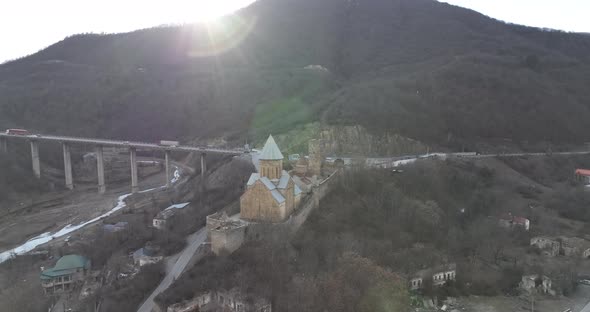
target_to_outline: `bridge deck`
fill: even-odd
[[[206,147],[190,146],[183,145],[177,146],[166,146],[154,143],[138,142],[92,138],[45,135],[38,134],[28,135],[13,135],[4,133],[0,133],[0,138],[23,139],[35,141],[44,141],[68,143],[118,147],[126,147],[156,150],[169,151],[195,152],[216,154],[237,155],[249,152],[244,149],[223,149]]]

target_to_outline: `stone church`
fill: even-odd
[[[281,222],[287,219],[292,213],[299,203],[301,195],[301,190],[294,182],[288,172],[283,169],[283,156],[271,134],[267,140],[259,157],[259,173],[253,173],[248,180],[245,193],[240,197],[240,206],[241,218],[245,220],[263,222]]]

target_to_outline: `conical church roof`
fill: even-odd
[[[259,159],[264,160],[282,160],[285,158],[284,157],[281,152],[273,138],[271,134],[265,144]]]

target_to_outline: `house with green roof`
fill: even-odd
[[[58,260],[53,268],[43,270],[40,274],[41,284],[46,294],[50,294],[71,291],[77,285],[82,283],[84,278],[90,269],[91,264],[89,259],[83,256],[77,255],[67,255],[62,257]]]

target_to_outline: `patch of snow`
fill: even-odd
[[[145,190],[140,191],[137,193],[145,193],[153,191],[159,189],[165,188],[165,186],[159,186],[161,187],[152,188]]]
[[[83,223],[76,225],[69,224],[55,233],[51,234],[48,232],[30,239],[25,243],[12,249],[0,253],[0,264],[15,256],[24,254],[32,250],[38,246],[46,243],[54,239],[59,238],[75,231],[87,225],[108,217],[117,211],[125,207],[126,205],[124,201],[130,194],[124,194],[126,195],[119,196],[117,204],[114,208],[102,215]]]
[[[190,204],[190,202],[185,202],[187,203],[175,204],[170,206],[165,209],[164,211],[174,209],[182,209],[186,207],[186,206]]]
[[[329,70],[325,67],[321,65],[309,65],[304,67],[305,70],[313,70],[323,72],[329,73]]]
[[[111,215],[125,207],[126,205],[124,200],[133,194],[126,194],[118,197],[117,205],[109,211],[102,215],[80,224],[74,225],[70,224],[52,234],[49,232],[44,233],[28,240],[23,244],[12,249],[0,253],[0,263],[2,263],[17,255],[22,255],[34,249],[39,246],[49,242],[54,239],[62,237],[79,229],[103,219]],[[174,185],[181,177],[180,170],[177,166],[175,166],[174,176],[171,181]],[[145,193],[164,188],[165,186],[153,188],[141,191],[138,193]],[[183,208],[190,203],[178,204],[183,206],[177,208]]]
[[[395,161],[393,162],[393,166],[395,167],[407,165],[413,163],[418,159],[416,158],[409,158],[411,159],[406,159]]]
[[[180,178],[181,177],[179,168],[175,166],[175,170],[173,174],[173,177],[170,182],[172,183],[170,184],[173,184],[177,182]]]

